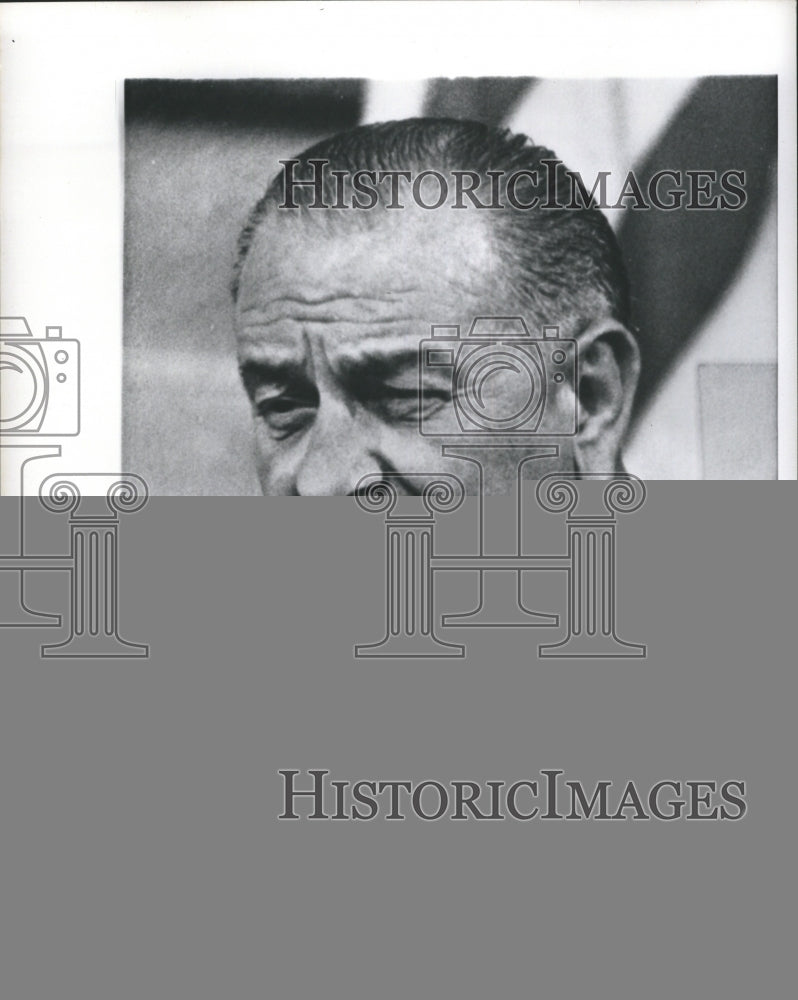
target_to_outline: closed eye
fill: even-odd
[[[296,393],[284,390],[269,394],[256,392],[253,401],[253,406],[258,418],[275,440],[281,440],[302,430],[314,420],[318,407],[318,395],[315,391]]]
[[[451,402],[451,394],[443,389],[432,390],[425,388],[422,395],[418,386],[407,387],[388,384],[374,389],[369,400],[364,400],[365,404],[383,420],[390,423],[403,423],[416,424],[422,414],[426,417],[430,417],[441,408]]]

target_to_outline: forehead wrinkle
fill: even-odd
[[[246,306],[237,311],[239,318],[247,327],[256,325],[266,327],[280,322],[325,324],[342,323],[362,324],[366,323],[391,324],[412,319],[406,297],[384,298],[353,296],[325,296],[314,300],[291,296],[280,296]]]
[[[357,364],[365,359],[388,360],[397,355],[404,355],[410,352],[416,352],[423,337],[411,334],[401,336],[374,338],[365,338],[355,341],[338,345],[334,351],[335,360],[347,364]]]
[[[243,340],[257,339],[257,330],[265,331],[273,327],[287,327],[296,326],[304,330],[311,330],[316,326],[336,326],[342,333],[351,327],[357,328],[365,326],[372,330],[383,327],[388,328],[411,322],[418,322],[417,317],[410,315],[404,315],[389,319],[375,319],[371,317],[365,317],[357,319],[344,319],[334,316],[299,317],[285,314],[281,314],[269,319],[260,318],[254,322],[246,323],[240,326],[238,337]]]
[[[386,291],[385,295],[378,296],[354,294],[347,295],[331,294],[314,297],[299,295],[286,294],[272,297],[265,303],[255,303],[239,308],[239,315],[246,316],[252,313],[268,315],[273,307],[291,306],[295,305],[312,309],[317,306],[330,305],[337,303],[347,304],[354,303],[361,307],[368,308],[375,306],[397,304],[401,296],[415,293],[421,290],[419,286]]]
[[[277,303],[297,304],[311,306],[346,300],[355,300],[359,302],[391,303],[399,296],[416,292],[421,290],[421,285],[412,285],[388,289],[382,295],[365,295],[358,293],[321,293],[317,295],[298,293],[299,294],[286,293],[275,296],[271,301]],[[242,314],[262,308],[258,305],[246,306],[241,310]]]
[[[301,363],[305,356],[306,348],[304,343],[292,346],[284,343],[275,343],[253,338],[239,341],[237,354],[241,361],[266,362],[275,364],[290,363]]]

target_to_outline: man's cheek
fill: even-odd
[[[265,459],[259,447],[256,444],[255,455],[255,462],[256,472],[261,488],[263,495],[273,495],[273,491],[271,488],[272,474],[271,463]]]
[[[275,442],[264,433],[262,429],[257,429],[255,437],[255,462],[256,472],[263,495],[290,495],[293,491],[291,484],[290,464],[281,459],[279,448],[275,447]]]

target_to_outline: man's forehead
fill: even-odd
[[[326,297],[315,302],[303,293],[272,299],[260,305],[255,304],[240,311],[235,325],[239,358],[276,363],[298,363],[320,353],[331,362],[343,363],[369,357],[377,361],[409,357],[431,333],[431,324],[443,315],[449,323],[467,323],[468,318],[456,296],[430,298],[415,292],[409,292],[400,299],[373,300],[347,295]]]
[[[290,298],[292,294],[313,301],[336,295],[378,302],[402,297],[414,292],[441,291],[444,285],[465,294],[481,294],[490,287],[497,263],[489,227],[472,213],[469,219],[441,211],[420,217],[418,211],[408,211],[399,218],[387,216],[386,210],[374,209],[382,212],[380,219],[370,219],[364,228],[350,222],[325,224],[295,216],[264,221],[255,236],[243,267],[239,295],[239,311],[278,297]]]

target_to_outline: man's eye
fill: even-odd
[[[416,388],[408,389],[390,386],[383,386],[375,402],[385,419],[398,422],[405,421],[411,421],[417,417],[418,409],[418,393]]]
[[[301,430],[311,422],[315,415],[316,408],[312,401],[306,398],[285,395],[273,396],[255,402],[255,409],[259,417],[267,427],[272,435],[279,440]]]
[[[402,422],[413,423],[417,422],[422,411],[425,416],[430,416],[449,401],[449,397],[444,399],[444,392],[431,392],[425,391],[422,398],[417,387],[409,388],[385,386],[378,401],[378,408],[385,419],[394,422]]]

